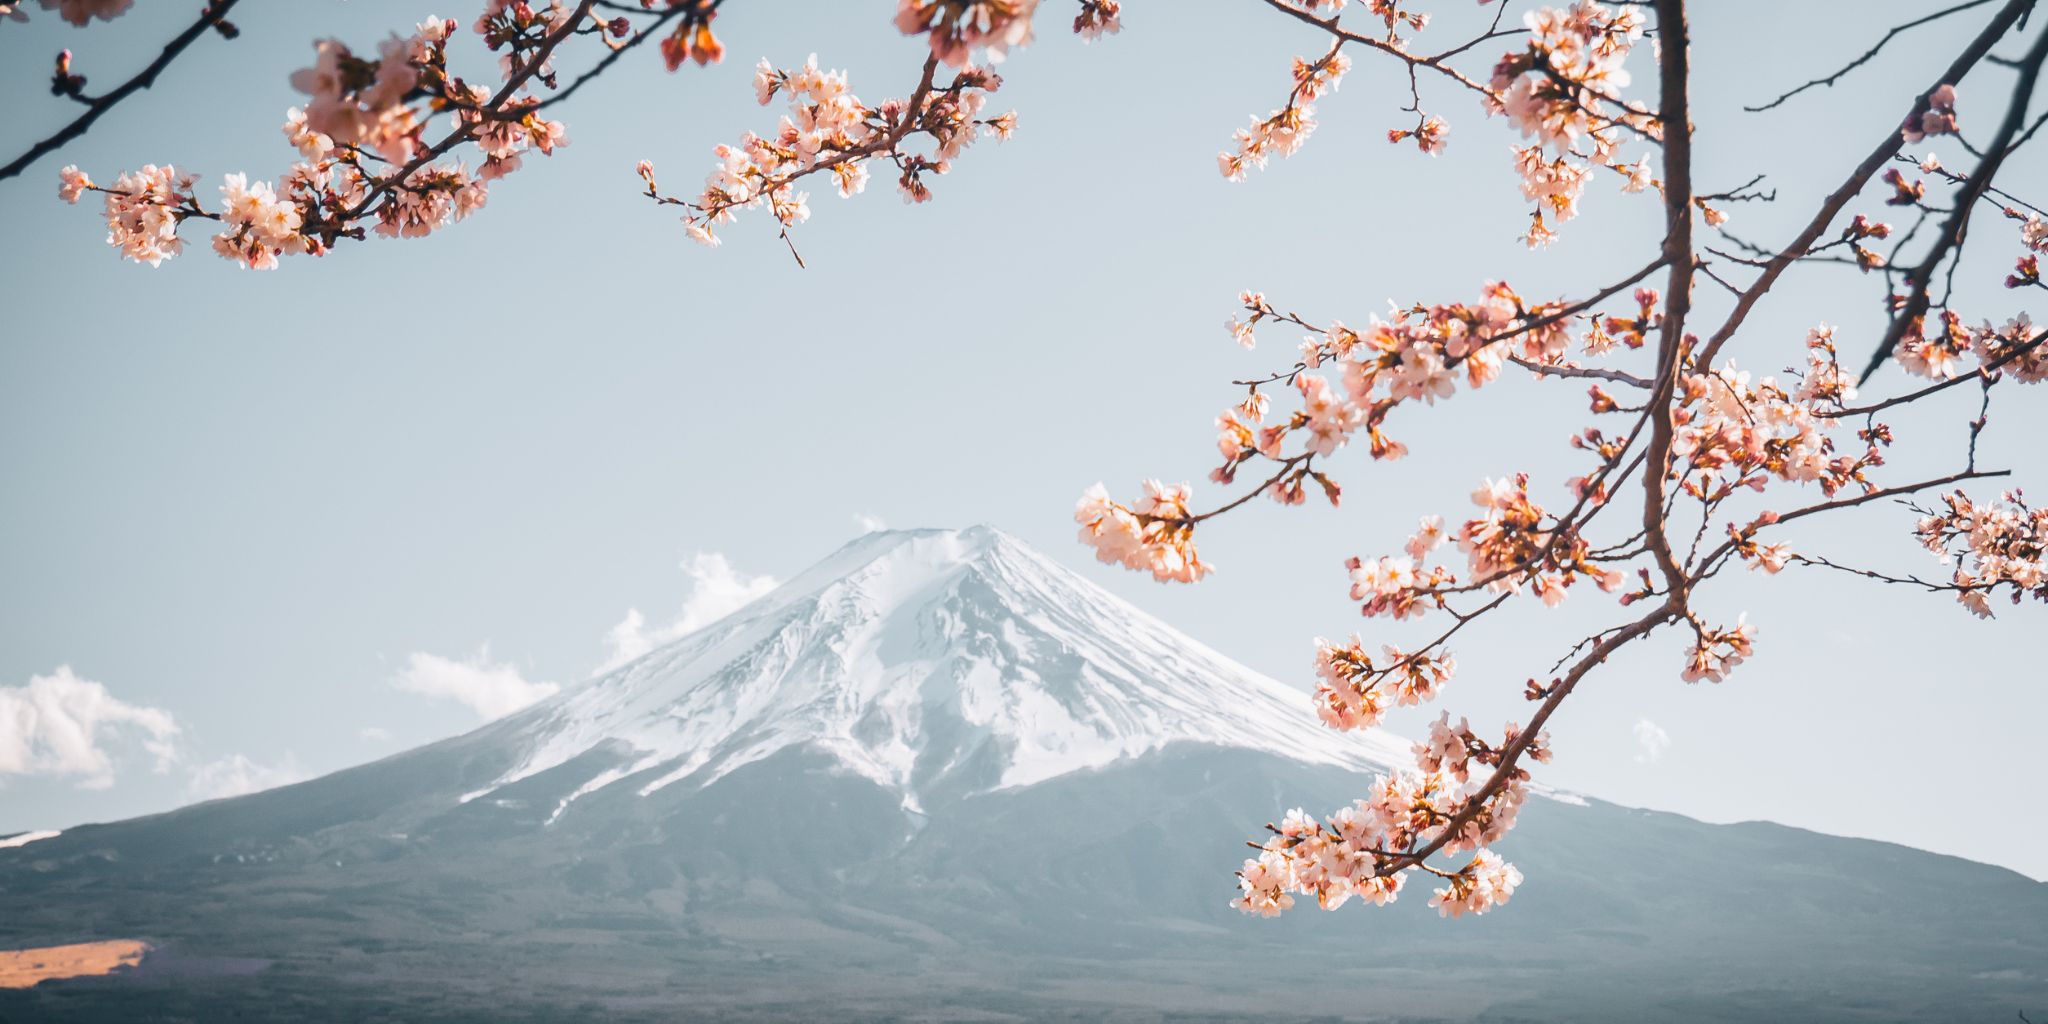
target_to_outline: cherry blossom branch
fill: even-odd
[[[1843,565],[1820,556],[1795,554],[1788,557],[1789,563],[1830,569],[1889,584],[1916,586],[1931,592],[1950,592],[1967,589],[1954,584],[1939,584],[1914,576],[1898,577],[1868,569]]]
[[[1907,291],[1903,305],[1896,310],[1885,334],[1859,378],[1859,382],[1869,380],[1891,355],[1909,330],[1919,323],[1928,311],[1930,300],[1928,289],[1932,275],[1953,250],[1959,250],[1964,243],[1975,204],[1982,197],[2010,153],[2012,140],[2022,127],[2044,60],[2048,60],[2048,33],[2042,33],[2023,59],[2007,110],[1985,155],[1961,188],[1953,213],[1924,259],[1906,274]]]
[[[2044,331],[2025,343],[2008,349],[1971,371],[1907,393],[1866,405],[1844,408],[1833,414],[1843,418],[1860,415],[1867,415],[1890,408],[1908,404],[1966,382],[1988,378],[2001,368],[2041,347],[2048,339],[2048,331]]]
[[[1338,39],[1359,44],[1388,54],[1407,63],[1412,68],[1427,68],[1445,76],[1465,87],[1491,99],[1495,95],[1490,88],[1444,63],[1447,58],[1463,51],[1465,46],[1435,56],[1419,56],[1408,52],[1397,45],[1343,28],[1338,16],[1320,17],[1309,11],[1282,0],[1263,0],[1267,5],[1298,20],[1322,29]],[[1465,45],[1475,45],[1479,40]]]
[[[1589,297],[1549,313],[1527,319],[1513,327],[1488,337],[1489,343],[1510,340],[1561,323],[1587,311],[1635,285],[1666,264],[1667,256],[1660,256],[1624,279],[1601,289]],[[1232,380],[1232,384],[1242,386],[1256,386],[1288,380],[1309,368],[1307,362],[1297,362],[1291,369],[1258,379]],[[1558,376],[1598,376],[1596,372],[1563,372],[1566,368],[1530,363],[1518,357],[1509,358],[1518,365],[1536,372],[1553,372]],[[1301,318],[1298,314],[1273,312],[1268,317],[1295,325],[1316,334],[1324,334],[1325,330]],[[1647,388],[1648,383],[1624,374],[1606,378]]]
[[[1598,454],[1597,466],[1564,482],[1577,499],[1562,516],[1544,510],[1524,473],[1485,481],[1471,499],[1483,511],[1448,532],[1442,516],[1424,516],[1400,554],[1350,559],[1351,596],[1365,616],[1404,620],[1435,612],[1453,620],[1420,648],[1372,653],[1355,634],[1346,645],[1317,640],[1315,711],[1336,730],[1374,726],[1394,706],[1430,702],[1456,669],[1448,644],[1519,594],[1555,607],[1574,584],[1592,581],[1642,617],[1595,631],[1561,653],[1548,686],[1531,679],[1525,696],[1540,704],[1527,729],[1509,722],[1503,742],[1489,742],[1445,713],[1416,747],[1416,769],[1382,776],[1367,797],[1322,823],[1292,811],[1239,872],[1239,909],[1277,915],[1303,893],[1331,909],[1352,895],[1384,904],[1409,870],[1449,882],[1430,901],[1451,917],[1503,904],[1522,877],[1486,848],[1507,836],[1531,778],[1523,763],[1549,759],[1543,727],[1591,668],[1664,624],[1683,623],[1692,641],[1682,679],[1717,682],[1754,652],[1752,625],[1718,625],[1694,605],[1696,591],[1738,560],[1769,574],[1791,563],[1836,565],[1756,538],[1765,526],[1948,484],[2003,474],[1975,468],[1991,385],[2006,372],[2028,383],[2048,378],[2048,362],[2024,313],[2003,327],[1964,328],[1950,315],[1936,352],[1901,356],[1910,371],[1950,379],[1963,352],[1976,354],[1979,371],[1863,409],[1868,413],[1922,399],[1967,378],[1985,387],[1963,472],[1891,488],[1870,479],[1894,441],[1890,427],[1871,418],[1854,433],[1860,452],[1837,435],[1855,393],[1826,324],[1807,333],[1806,366],[1785,385],[1711,360],[1794,261],[1836,261],[1902,278],[1890,264],[1931,219],[1956,213],[1921,202],[1922,186],[1893,173],[1894,205],[1913,205],[1920,216],[1903,234],[1861,216],[1826,246],[1814,244],[1884,163],[1896,158],[1904,133],[1891,135],[1820,208],[1794,245],[1777,251],[1733,241],[1762,258],[1722,257],[1760,271],[1742,288],[1697,258],[1695,216],[1716,229],[1728,218],[1711,204],[1762,198],[1759,175],[1736,189],[1703,194],[1694,183],[1688,16],[1684,0],[1655,0],[1659,98],[1655,113],[1608,90],[1645,23],[1640,12],[1591,2],[1533,13],[1527,49],[1506,54],[1493,71],[1494,110],[1534,144],[1513,147],[1524,196],[1537,202],[1528,244],[1548,242],[1543,216],[1572,217],[1585,179],[1602,165],[1627,177],[1627,193],[1659,189],[1667,216],[1657,261],[1632,278],[1581,303],[1528,303],[1503,282],[1488,282],[1479,300],[1401,307],[1363,327],[1315,324],[1247,290],[1230,332],[1248,348],[1263,321],[1311,332],[1292,368],[1235,383],[1251,392],[1216,419],[1222,463],[1210,479],[1231,486],[1239,469],[1263,458],[1276,465],[1269,479],[1199,516],[1188,511],[1192,488],[1147,480],[1144,499],[1122,506],[1098,484],[1083,495],[1074,516],[1098,558],[1189,584],[1211,571],[1195,554],[1195,526],[1263,495],[1297,505],[1311,474],[1337,500],[1323,457],[1368,437],[1374,460],[1404,457],[1407,446],[1381,433],[1394,408],[1449,399],[1461,388],[1457,368],[1477,390],[1510,362],[1539,376],[1590,379],[1591,413],[1630,416],[1626,438],[1588,426],[1571,444]],[[1965,545],[1953,584],[1919,584],[1953,592],[1970,612],[1988,617],[1990,592],[2048,599],[2048,510],[2029,507],[2015,492],[1982,504],[1957,491],[1916,527],[1925,547],[1946,557]],[[1665,289],[1637,289],[1635,314],[1591,316],[1581,340],[1591,357],[1656,342],[1653,376],[1571,362],[1574,331],[1562,326],[1662,267]],[[1936,134],[1954,118],[1948,90],[2026,10],[2031,0],[2012,0],[1915,106],[1915,130]],[[1330,2],[1302,2],[1288,14],[1332,31],[1332,50],[1316,63],[1297,57],[1295,79],[1319,87],[1344,42],[1399,49],[1395,23],[1422,20],[1391,2],[1371,6],[1390,26],[1383,41],[1336,31]],[[1727,542],[1706,543],[1733,498],[1779,484],[1818,486],[1826,498],[1790,513],[1727,523]],[[1688,332],[1692,290],[1703,276],[1735,295],[1734,307],[1704,348]],[[1292,151],[1312,121],[1273,126],[1271,117],[1241,136],[1237,164]],[[1598,547],[1589,530],[1623,485],[1639,496],[1640,519],[1627,539]],[[1647,160],[1620,163],[1613,124],[1660,137],[1662,182]],[[1296,411],[1274,418],[1263,386],[1285,380],[1302,393]],[[1427,559],[1454,534],[1470,572]],[[1600,386],[1610,381],[1648,392],[1641,404],[1623,405]],[[2036,253],[2048,235],[2041,222],[2011,211]],[[2006,281],[2013,289],[2040,282],[2031,253]],[[1407,54],[1411,112],[1421,115],[1416,58]],[[1454,870],[1429,859],[1468,849],[1473,861]],[[1442,147],[1439,124],[1421,145],[1430,154]],[[1964,211],[1991,195],[1989,187],[1957,204]],[[1870,239],[1893,239],[1888,260]]]
[[[1905,142],[1900,131],[1894,128],[1851,172],[1843,184],[1827,196],[1810,222],[1766,267],[1735,304],[1727,318],[1701,350],[1697,362],[1710,366],[1723,345],[1737,332],[1755,305],[1798,258],[1805,254],[1876,173],[1899,152]],[[1930,99],[1941,87],[1960,81],[2020,19],[2032,9],[2036,0],[2009,0],[1943,72],[1937,80],[1917,97],[1905,120],[1914,121],[1929,109]]]
[[[1306,453],[1277,460],[1282,468],[1263,483],[1228,503],[1206,512],[1187,516],[1179,522],[1191,525],[1222,515],[1243,505],[1296,472],[1305,472],[1314,458],[1313,453]]]
[[[565,101],[589,82],[601,75],[629,51],[657,35],[659,30],[677,17],[701,13],[691,7],[674,5],[663,11],[652,20],[637,28],[632,36],[624,42],[612,47],[606,55],[563,88],[534,105],[533,110],[545,109]],[[631,10],[639,14],[638,8],[627,8],[597,0],[597,5],[612,9]],[[712,0],[707,10],[715,11],[723,4],[724,0]]]
[[[1621,370],[1593,367],[1536,363],[1519,356],[1509,356],[1507,360],[1517,366],[1545,376],[1585,379],[1598,379],[1621,383],[1641,389],[1651,389],[1653,381]]]
[[[1674,595],[1640,618],[1619,628],[1572,666],[1565,676],[1545,690],[1546,696],[1526,727],[1500,751],[1500,762],[1487,779],[1450,818],[1436,837],[1413,851],[1396,858],[1388,870],[1419,864],[1449,844],[1466,824],[1472,821],[1514,776],[1519,760],[1541,733],[1543,727],[1586,674],[1623,646],[1680,617],[1680,604]]]
[[[36,161],[85,134],[103,114],[136,92],[150,88],[162,72],[200,37],[210,30],[219,30],[231,38],[232,27],[224,20],[227,14],[240,0],[210,0],[194,23],[178,33],[144,69],[111,91],[90,99],[78,97],[85,105],[85,111],[57,132],[33,145],[24,153],[0,169],[0,180],[19,175]]]
[[[436,144],[422,151],[393,174],[378,179],[357,202],[341,213],[337,220],[344,222],[360,217],[376,202],[407,181],[414,173],[455,147],[473,138],[483,125],[483,120],[466,120]],[[492,96],[484,106],[488,109],[502,108],[520,88],[541,71],[558,45],[572,34],[589,14],[596,0],[581,0],[559,28],[546,36],[541,44]]]
[[[1653,419],[1645,477],[1644,531],[1653,555],[1679,608],[1683,606],[1689,584],[1669,545],[1661,519],[1675,425],[1670,404],[1681,371],[1685,321],[1689,313],[1693,267],[1691,164],[1691,127],[1688,108],[1689,41],[1683,0],[1657,0],[1659,39],[1660,89],[1659,117],[1664,127],[1663,165],[1667,231],[1662,257],[1670,269],[1659,347],[1656,384],[1649,403]]]
[[[1778,515],[1775,523],[1781,524],[1816,514],[1854,507],[1874,501],[1974,479],[1985,479],[2011,476],[2012,470],[1964,470],[1950,475],[1909,484],[1873,490],[1851,498],[1832,500]]]

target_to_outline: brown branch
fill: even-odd
[[[1602,663],[1615,651],[1678,616],[1675,599],[1667,598],[1666,602],[1639,619],[1620,628],[1575,664],[1565,677],[1552,687],[1529,723],[1514,740],[1501,749],[1498,764],[1486,781],[1448,821],[1435,839],[1412,851],[1394,858],[1377,873],[1384,875],[1421,863],[1449,843],[1510,780],[1522,755],[1541,733],[1544,725],[1562,702],[1590,670]]]
[[[1675,429],[1673,401],[1684,362],[1681,357],[1690,302],[1694,265],[1691,166],[1691,130],[1688,95],[1689,41],[1683,0],[1657,0],[1660,78],[1659,116],[1664,135],[1663,160],[1667,229],[1663,257],[1670,271],[1659,344],[1656,385],[1648,404],[1653,419],[1645,477],[1644,531],[1653,555],[1668,585],[1672,609],[1683,611],[1690,584],[1671,549],[1661,518]]]
[[[222,24],[227,13],[239,0],[214,0],[203,8],[198,19],[172,39],[154,60],[139,73],[111,91],[95,98],[83,100],[86,110],[58,132],[36,143],[20,156],[0,169],[0,180],[19,175],[37,160],[86,133],[104,113],[134,93],[151,87],[159,76],[179,55],[202,35]]]
[[[337,226],[362,215],[379,199],[385,196],[428,163],[472,137],[484,122],[477,120],[464,123],[433,146],[423,151],[396,172],[380,180],[353,206],[334,219]],[[543,41],[526,62],[506,82],[485,106],[488,110],[500,107],[519,89],[538,73],[557,46],[568,37],[589,14],[596,0],[581,0],[561,27]]]
[[[1269,6],[1296,19],[1319,28],[1342,40],[1356,43],[1384,52],[1405,62],[1412,68],[1423,67],[1440,73],[1464,86],[1489,98],[1495,96],[1490,88],[1441,62],[1447,57],[1460,51],[1454,50],[1432,57],[1417,56],[1383,40],[1353,32],[1342,27],[1337,16],[1323,18],[1283,0],[1264,0]]]
[[[1983,5],[1992,0],[1969,0],[1964,3],[1933,13],[1892,28],[1868,51],[1830,75],[1809,81],[1760,106],[1744,106],[1744,110],[1752,113],[1767,111],[1783,104],[1806,90],[1822,86],[1831,87],[1842,78],[1873,59],[1897,36],[1916,27]]]
[[[1938,478],[1870,491],[1855,497],[1825,502],[1778,515],[1773,525],[1779,525],[1811,515],[1853,507],[1881,499],[1903,495],[1973,479],[1998,478],[2012,475],[2010,470],[1982,471],[1970,469]],[[1704,569],[1715,566],[1734,551],[1738,541],[1731,537],[1708,554],[1699,564]],[[1701,575],[1711,575],[1716,568]]]
[[[1556,365],[1531,362],[1519,356],[1508,356],[1508,362],[1541,375],[1569,378],[1597,379],[1626,384],[1634,387],[1646,389],[1651,388],[1653,381],[1619,370],[1600,368]]]
[[[627,52],[652,37],[673,18],[691,12],[691,7],[673,6],[664,11],[650,23],[640,27],[631,38],[615,47],[594,65],[578,76],[566,87],[541,101],[530,109],[537,110],[544,109],[566,100],[583,86],[603,73]],[[614,6],[600,2],[599,6]]]
[[[1661,256],[1622,280],[1604,288],[1590,297],[1539,317],[1527,320],[1513,328],[1487,337],[1484,344],[1489,346],[1568,319],[1583,312],[1641,281],[1664,264],[1665,258]],[[1252,386],[1289,380],[1310,367],[1306,362],[1298,362],[1292,369],[1274,374],[1262,379],[1232,380],[1233,385]],[[1296,314],[1276,312],[1268,315],[1269,319],[1290,323],[1317,334],[1327,334],[1324,329],[1305,321]],[[1463,359],[1446,360],[1446,366],[1458,366]],[[1512,356],[1518,365],[1530,365]]]
[[[1780,524],[1817,513],[1852,507],[1873,501],[1972,479],[2005,477],[2011,475],[2011,470],[1978,471],[1966,470],[1943,477],[1873,491],[1851,498],[1832,501],[1810,506],[1780,515],[1776,522]]]
[[[1811,556],[1794,553],[1787,558],[1789,562],[1834,570],[1890,584],[1920,587],[1930,592],[1959,591],[1969,589],[1955,584],[1939,584],[1913,576],[1899,577],[1872,570],[1843,565],[1820,556]]]
[[[2009,105],[1989,148],[1958,193],[1957,201],[1947,223],[1924,259],[1906,274],[1907,295],[1905,305],[1896,312],[1885,334],[1859,378],[1859,383],[1868,381],[1885,362],[1911,327],[1922,322],[1930,307],[1928,289],[1933,273],[1954,250],[1958,253],[1966,238],[1971,215],[2012,149],[2012,141],[2022,127],[2044,60],[2048,60],[2048,33],[2042,33],[2022,61]]]
[[[1772,260],[1739,299],[1727,319],[1702,349],[1698,362],[1710,364],[1724,343],[1735,334],[1758,301],[1772,288],[1779,276],[1806,252],[1877,171],[1903,148],[1901,132],[1894,127],[1837,189],[1826,198],[1816,215],[1792,242]],[[2036,0],[2009,0],[1935,82],[1918,96],[1907,118],[1917,118],[1928,109],[1929,96],[1942,85],[1959,82],[2018,20],[2033,8]]]
[[[2040,347],[2048,338],[2048,330],[2029,341],[2001,353],[1997,358],[1973,371],[1930,385],[1909,393],[1863,406],[1847,408],[1828,414],[1837,418],[1870,414],[1889,408],[1909,403],[1969,381],[1985,378],[2010,362]]]

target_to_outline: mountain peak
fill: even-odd
[[[617,753],[617,766],[587,783],[557,809],[596,789],[629,784],[645,795],[676,784],[707,785],[733,770],[795,746],[822,753],[841,768],[899,793],[906,808],[920,810],[933,794],[963,795],[1023,786],[1187,743],[1256,749],[1306,762],[1369,770],[1407,762],[1407,744],[1382,733],[1339,735],[1317,725],[1306,695],[1233,663],[994,527],[885,530],[857,538],[775,590],[709,626],[484,730],[497,742],[511,743],[513,769],[473,797],[603,748]]]

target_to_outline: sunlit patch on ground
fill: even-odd
[[[119,968],[138,965],[150,948],[145,943],[134,940],[108,940],[96,942],[15,950],[0,950],[0,989],[31,987],[46,980],[105,975]]]

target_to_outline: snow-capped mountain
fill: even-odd
[[[0,949],[141,938],[156,950],[128,975],[0,993],[0,1021],[266,1020],[323,1021],[1174,1020],[1858,1021],[2001,1020],[2048,1007],[2048,887],[1998,867],[1760,823],[1719,826],[1587,800],[1533,802],[1500,850],[1528,874],[1509,905],[1478,920],[1438,921],[1420,879],[1393,906],[1250,920],[1227,908],[1246,840],[1286,807],[1334,808],[1363,793],[1373,773],[1408,762],[1408,743],[1380,733],[1335,734],[1316,723],[1305,694],[1240,667],[998,530],[871,533],[736,613],[607,674],[474,732],[292,786],[155,816],[0,843]]]
[[[1345,736],[1318,725],[1305,695],[1228,660],[996,529],[879,531],[860,538],[803,574],[723,620],[518,715],[498,732],[522,753],[513,769],[464,798],[474,799],[605,746],[631,754],[572,793],[564,804],[627,779],[640,796],[677,784],[706,787],[736,769],[799,745],[822,751],[843,769],[900,795],[905,808],[916,812],[934,789],[960,796],[1029,785],[1184,743],[1246,748],[1312,764],[1380,771],[1409,760],[1409,744],[1379,731]]]

